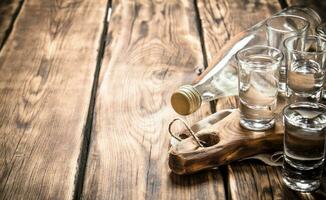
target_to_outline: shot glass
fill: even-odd
[[[285,52],[285,59],[287,64],[288,70],[287,83],[290,102],[308,101],[311,102],[319,102],[321,98],[322,88],[324,83],[325,77],[326,48],[326,40],[316,36],[295,36],[287,38],[284,42]]]
[[[326,40],[326,22],[322,23],[316,27],[316,30],[317,36],[325,40]],[[322,95],[322,99],[325,103],[326,101],[326,81],[324,80]]]
[[[283,113],[283,120],[285,129],[284,138],[284,146],[283,175],[283,179],[286,185],[292,189],[297,191],[308,192],[315,190],[320,186],[320,181],[322,174],[325,155],[325,145],[326,123],[326,106],[318,103],[306,102],[300,102],[291,104],[284,108]]]
[[[292,15],[282,15],[280,16],[275,16],[268,19],[266,23],[268,46],[274,47],[281,50],[284,54],[283,47],[283,42],[286,38],[297,35],[303,36],[307,34],[309,26],[309,22],[305,19],[301,17]],[[284,61],[281,64],[280,69],[279,92],[282,96],[287,96],[286,79],[286,65]]]
[[[279,70],[280,64],[283,58],[283,55],[281,51],[275,48],[266,46],[254,46],[237,51],[236,57],[238,64],[239,71],[238,76],[238,82],[240,103],[239,107],[240,111],[240,123],[244,128],[257,131],[269,129],[273,127],[275,122],[275,112],[277,100],[279,77]]]

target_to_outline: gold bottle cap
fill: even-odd
[[[187,115],[192,113],[196,111],[201,105],[201,97],[199,93],[193,86],[189,85],[185,85],[180,87],[177,91],[172,94],[171,99],[171,104],[175,111],[179,114],[183,115]]]

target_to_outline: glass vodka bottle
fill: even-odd
[[[203,101],[210,101],[221,97],[238,95],[237,64],[234,56],[238,50],[254,45],[267,45],[266,19],[246,30],[240,33],[230,40],[216,57],[214,60],[216,64],[206,69],[202,75],[200,76],[191,84],[181,86],[178,90],[173,93],[171,97],[171,102],[172,106],[176,112],[182,115],[187,115],[196,111],[201,105]],[[308,32],[308,35],[315,33],[315,29],[321,22],[320,16],[313,10],[307,7],[293,6],[285,9],[272,16],[281,15],[293,15],[305,18],[310,24]]]

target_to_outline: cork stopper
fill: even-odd
[[[171,104],[174,109],[178,114],[183,115],[188,115],[196,111],[201,105],[201,97],[199,93],[193,86],[189,85],[185,85],[180,87],[177,91],[172,94],[171,99]]]

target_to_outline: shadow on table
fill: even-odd
[[[190,175],[178,175],[171,172],[168,176],[173,187],[181,188],[198,187],[209,187],[213,183],[214,187],[219,187],[218,191],[222,191],[224,186],[227,193],[228,198],[235,199],[263,199],[267,198],[278,199],[317,199],[315,200],[326,199],[326,171],[324,171],[324,175],[322,179],[322,184],[319,189],[311,193],[304,193],[296,192],[286,187],[282,181],[281,168],[268,166],[259,161],[244,161],[233,163],[227,166],[223,166],[218,169],[208,170]]]
[[[217,169],[213,169],[211,170],[205,170],[194,174],[188,175],[179,175],[172,172],[170,172],[169,176],[171,183],[175,186],[181,186],[181,187],[197,185],[206,184],[208,184],[208,182],[215,181],[222,181],[222,177],[219,170]]]

